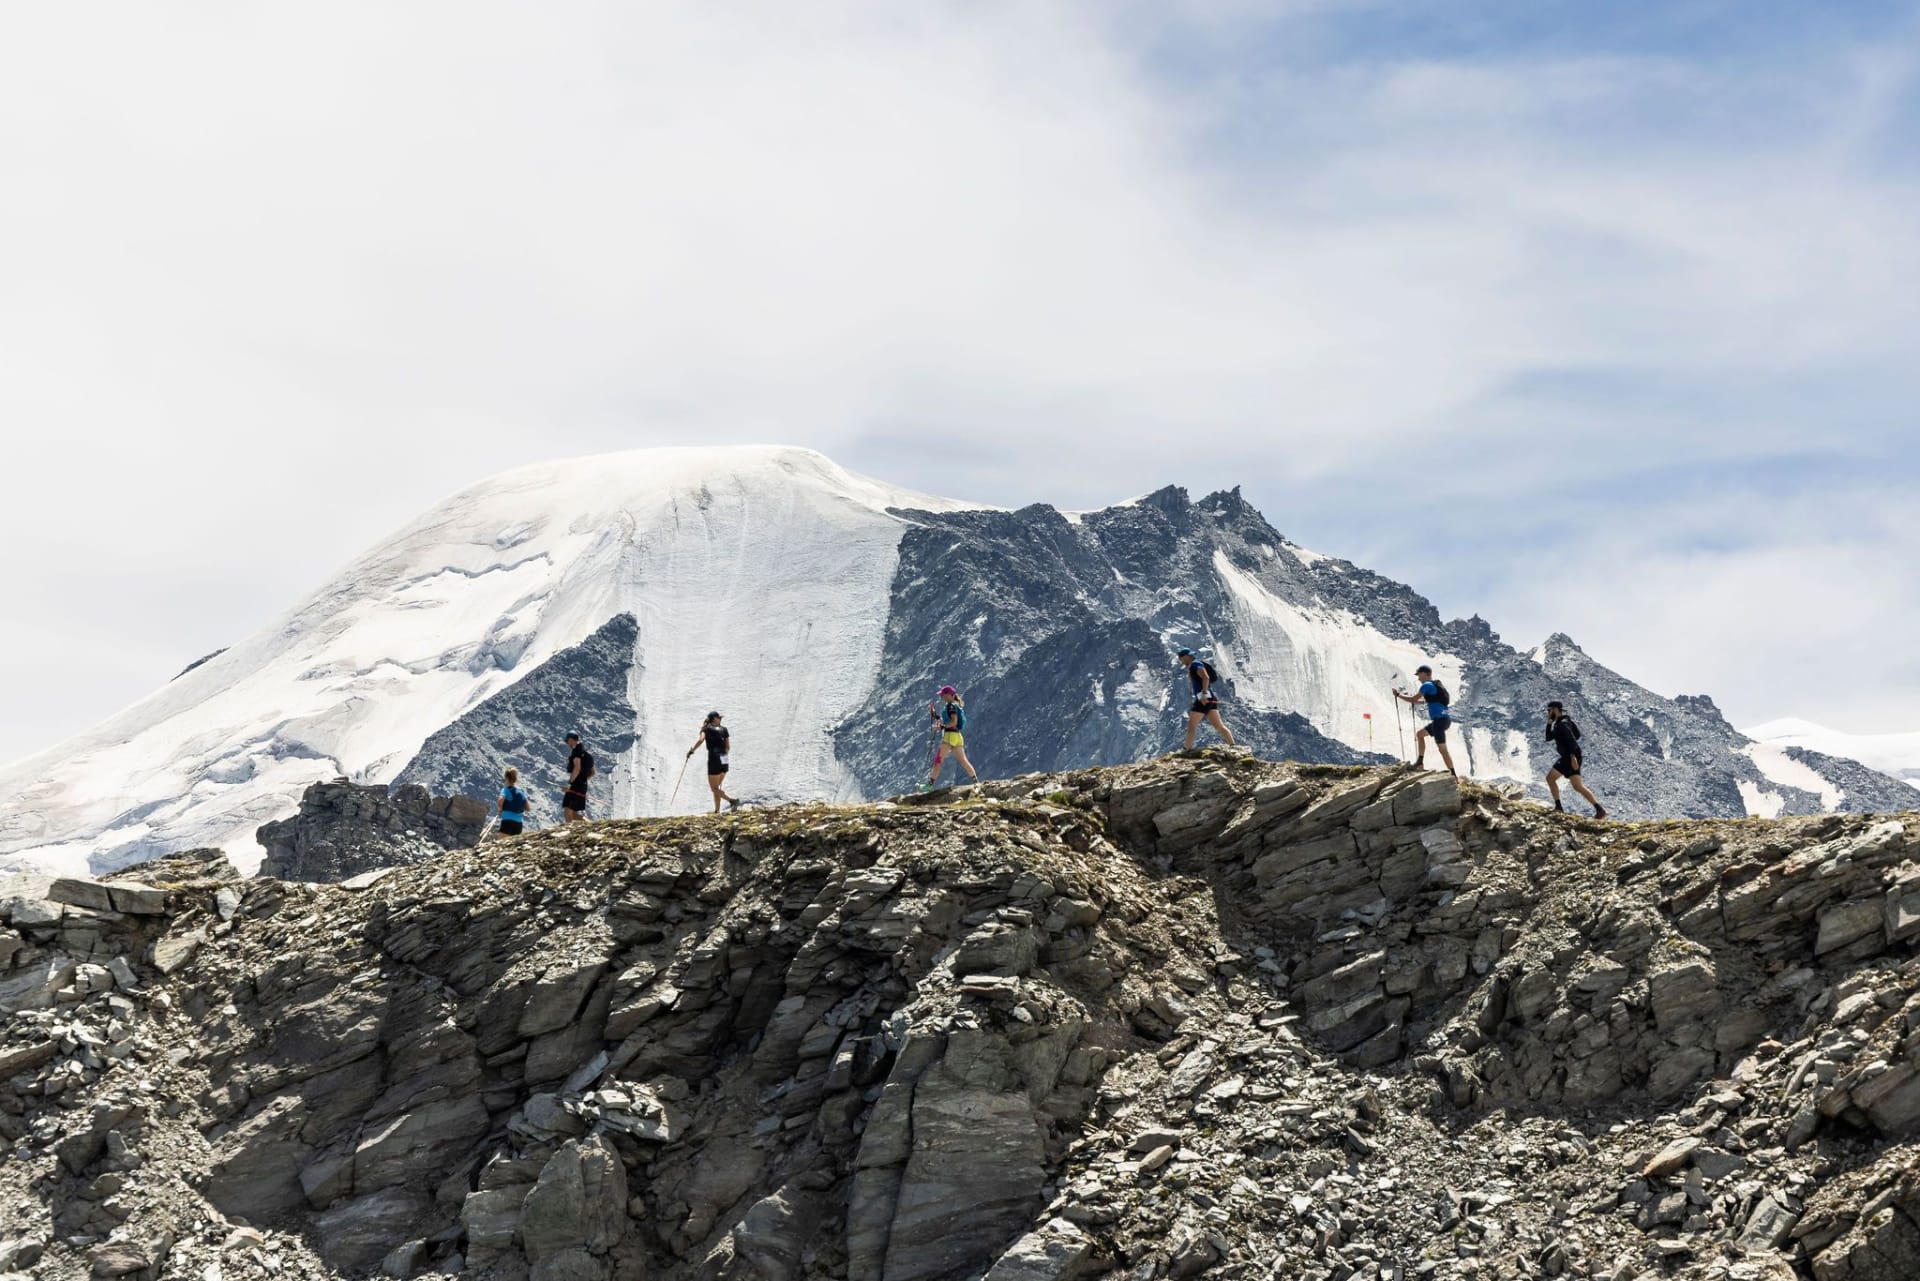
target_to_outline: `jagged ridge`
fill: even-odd
[[[798,806],[727,818],[587,824],[402,868],[358,889],[225,879],[218,863],[154,864],[136,881],[56,885],[53,904],[10,904],[0,1131],[16,1150],[0,1173],[3,1203],[35,1207],[0,1250],[52,1277],[249,1267],[271,1254],[299,1272],[460,1268],[477,1277],[1061,1278],[1121,1267],[1131,1276],[1468,1276],[1908,1278],[1920,1251],[1911,1133],[1920,1119],[1920,888],[1915,819],[1598,825],[1541,813],[1495,792],[1401,769],[1284,767],[1222,752],[1012,781],[950,805]]]

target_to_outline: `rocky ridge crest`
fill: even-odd
[[[1077,1276],[1365,1279],[1433,1277],[1891,1281],[1920,1269],[1920,956],[1920,817],[1593,825],[1408,768],[1282,766],[1209,751],[1134,766],[1019,778],[933,803],[785,807],[718,818],[595,823],[545,832],[334,885],[238,879],[218,856],[179,856],[103,882],[72,880],[0,910],[1,1273],[206,1278],[442,1273],[489,1277],[1069,1281]]]

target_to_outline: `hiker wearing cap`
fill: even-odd
[[[1219,710],[1221,701],[1214,689],[1219,676],[1209,661],[1198,658],[1190,649],[1182,648],[1177,653],[1177,664],[1185,669],[1189,677],[1192,694],[1183,750],[1193,749],[1199,726],[1204,722],[1212,726],[1230,747],[1235,745],[1235,738],[1221,717]]]
[[[740,801],[726,793],[723,785],[729,769],[730,731],[722,725],[722,714],[716,710],[708,714],[693,745],[686,754],[688,761],[703,744],[707,751],[707,779],[713,799],[713,812],[718,813],[724,803],[730,808],[738,808]]]
[[[593,776],[595,766],[594,757],[583,746],[580,734],[576,731],[568,733],[565,740],[571,749],[568,761],[568,783],[562,799],[563,821],[568,822],[583,821],[586,817],[588,780]]]
[[[528,799],[524,791],[518,786],[519,776],[517,769],[509,767],[504,770],[502,789],[498,801],[498,833],[503,836],[519,835],[523,832],[528,806]]]
[[[1546,780],[1556,811],[1564,811],[1558,783],[1563,779],[1569,781],[1573,789],[1594,807],[1594,818],[1604,820],[1608,813],[1582,779],[1582,753],[1579,745],[1581,733],[1576,723],[1566,714],[1562,703],[1558,700],[1547,703],[1546,739],[1554,744],[1558,757],[1546,776]]]
[[[966,718],[963,702],[956,688],[947,684],[939,689],[936,699],[929,705],[929,713],[938,728],[939,740],[935,752],[931,775],[926,785],[929,790],[937,785],[949,754],[965,769],[970,781],[977,781],[978,777],[965,752],[964,733]]]
[[[1450,696],[1445,686],[1434,678],[1431,667],[1423,664],[1414,673],[1421,683],[1415,693],[1408,694],[1398,689],[1392,690],[1393,696],[1414,706],[1425,705],[1430,718],[1427,725],[1418,729],[1415,734],[1416,754],[1415,767],[1423,767],[1426,742],[1430,736],[1437,747],[1439,755],[1450,774],[1457,774],[1446,743],[1446,735],[1452,724],[1450,713]]]

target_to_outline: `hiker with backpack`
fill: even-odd
[[[1554,744],[1558,758],[1546,775],[1546,780],[1556,811],[1564,812],[1559,787],[1561,779],[1567,780],[1575,791],[1594,807],[1594,818],[1604,820],[1608,813],[1582,779],[1582,752],[1579,745],[1581,732],[1576,723],[1566,714],[1562,703],[1558,700],[1547,703],[1546,739]]]
[[[1220,677],[1211,662],[1197,657],[1191,649],[1181,648],[1177,655],[1177,665],[1185,668],[1189,678],[1192,695],[1183,750],[1192,750],[1198,730],[1203,721],[1213,727],[1229,746],[1235,746],[1236,739],[1219,714],[1221,700],[1214,691]]]
[[[522,833],[528,807],[528,799],[525,793],[518,785],[518,770],[510,767],[504,770],[502,790],[498,799],[498,833],[503,836],[514,836]]]
[[[977,782],[979,777],[966,754],[964,742],[966,715],[963,702],[956,688],[950,685],[940,687],[936,698],[929,706],[929,714],[937,727],[938,737],[931,774],[923,790],[932,790],[937,787],[947,758],[951,756],[965,769],[970,781]]]
[[[586,819],[587,794],[588,782],[595,772],[595,758],[583,746],[580,734],[576,731],[567,733],[565,740],[571,750],[568,759],[568,783],[562,799],[563,821],[570,823]]]
[[[724,791],[725,777],[729,770],[730,731],[721,724],[723,718],[721,712],[713,711],[708,714],[693,745],[685,755],[688,761],[703,744],[707,751],[707,779],[713,799],[713,813],[720,812],[723,800],[730,808],[737,809],[741,802]]]
[[[1430,719],[1426,726],[1418,728],[1415,735],[1416,757],[1414,764],[1418,769],[1424,767],[1425,742],[1431,737],[1448,772],[1457,776],[1446,742],[1446,736],[1453,723],[1450,713],[1450,695],[1445,686],[1434,677],[1431,667],[1423,664],[1415,670],[1415,675],[1421,682],[1416,693],[1408,694],[1396,688],[1392,692],[1394,697],[1415,706],[1426,705]]]

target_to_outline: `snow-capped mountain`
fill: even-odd
[[[1755,726],[1744,732],[1754,741],[1756,750],[1770,749],[1791,760],[1795,750],[1851,759],[1889,776],[1920,786],[1920,732],[1872,734],[1852,734],[1834,730],[1805,720],[1786,718]]]
[[[0,852],[46,865],[111,867],[188,845],[220,845],[251,861],[255,828],[290,811],[306,784],[339,775],[490,796],[502,766],[517,765],[532,783],[538,821],[553,817],[567,729],[580,728],[600,759],[593,809],[598,816],[664,813],[704,712],[723,710],[735,739],[734,791],[756,799],[875,796],[907,787],[925,770],[930,693],[949,680],[967,693],[970,755],[993,775],[1137,759],[1177,746],[1186,699],[1170,651],[1182,642],[1208,651],[1228,682],[1228,722],[1260,753],[1339,762],[1397,753],[1401,723],[1385,691],[1427,660],[1457,695],[1456,762],[1479,777],[1537,784],[1548,760],[1538,718],[1547,698],[1565,699],[1585,729],[1592,781],[1621,816],[1902,808],[1920,803],[1920,793],[1850,762],[1797,750],[1785,767],[1726,723],[1707,698],[1662,699],[1599,665],[1561,636],[1523,655],[1477,620],[1447,622],[1410,588],[1288,542],[1233,491],[1195,501],[1173,487],[1100,512],[1004,511],[906,492],[850,473],[804,449],[656,449],[523,467],[458,494],[356,562],[294,611],[86,734],[0,771]],[[672,808],[695,811],[706,795],[697,760]]]

